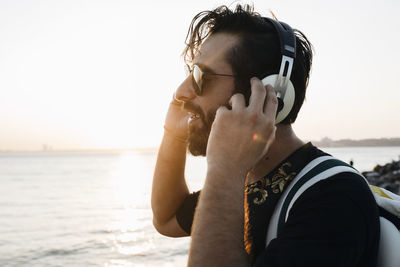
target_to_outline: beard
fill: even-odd
[[[206,156],[206,153],[209,135],[211,130],[212,122],[213,120],[209,121],[208,119],[207,121],[202,118],[201,117],[202,123],[203,124],[199,127],[189,125],[188,149],[193,156]]]
[[[209,110],[206,115],[201,108],[197,106],[190,102],[185,102],[183,107],[187,110],[199,115],[201,122],[200,126],[196,126],[195,124],[189,124],[188,149],[190,153],[194,156],[206,156],[206,152],[210,133],[212,125],[214,121],[217,110]],[[231,108],[228,102],[224,106],[230,110]]]
[[[195,106],[190,103],[184,105],[190,110],[195,111],[196,114],[199,114],[201,122],[200,126],[193,124],[189,124],[188,148],[189,152],[194,156],[206,156],[206,152],[207,148],[208,140],[213,122],[215,117],[216,111],[209,111],[206,115],[199,107]]]

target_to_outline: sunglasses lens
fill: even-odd
[[[193,78],[193,85],[195,89],[195,91],[197,95],[201,95],[202,89],[201,91],[202,85],[202,76],[203,74],[199,67],[196,65],[194,65],[193,68],[192,72]]]

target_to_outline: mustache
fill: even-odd
[[[211,124],[214,120],[216,114],[214,113],[216,112],[209,112],[206,114],[204,114],[203,110],[197,105],[194,104],[190,101],[186,101],[188,102],[183,102],[182,107],[185,110],[189,112],[194,113],[199,115],[201,120],[207,125],[210,125],[207,127],[211,127]],[[224,106],[229,110],[233,109],[232,108],[228,101],[226,104],[222,105],[223,106]]]
[[[203,119],[205,118],[205,115],[202,109],[198,106],[189,101],[183,103],[183,109],[189,112],[197,114]]]

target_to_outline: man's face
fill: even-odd
[[[202,95],[197,95],[193,86],[193,79],[191,74],[179,87],[176,93],[176,98],[185,101],[184,108],[190,113],[189,126],[189,151],[194,155],[205,155],[207,146],[208,139],[212,124],[217,110],[220,106],[227,105],[230,98],[234,90],[234,77],[228,76],[204,75],[202,82]],[[224,74],[232,75],[233,71],[226,59],[226,53],[237,43],[237,37],[224,33],[218,33],[210,36],[202,45],[199,52],[195,57],[194,62],[202,71],[207,73]]]

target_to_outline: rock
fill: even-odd
[[[382,166],[377,164],[373,169],[373,171],[365,172],[362,173],[371,185],[375,185],[386,189],[394,193],[399,194],[400,192],[400,161],[393,161],[389,163]]]
[[[364,172],[362,173],[365,178],[372,184],[376,184],[380,177],[380,174],[378,172],[372,171],[374,172]]]

